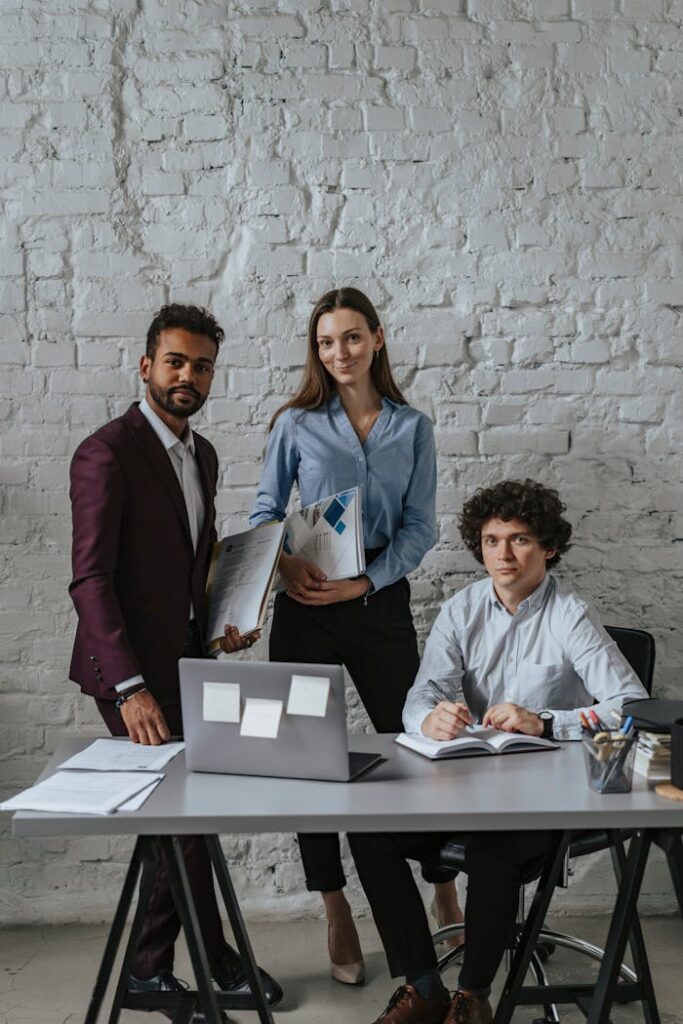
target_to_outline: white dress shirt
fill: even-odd
[[[189,424],[183,438],[178,438],[143,398],[139,405],[139,410],[149,423],[166,450],[184,496],[188,517],[193,548],[196,554],[198,540],[204,523],[205,509],[200,474],[196,459],[194,439]],[[131,687],[143,682],[143,677],[139,675],[123,681],[114,687],[117,692],[122,692]],[[195,618],[195,610],[191,603],[190,610],[190,621]]]
[[[548,710],[554,715],[553,734],[558,739],[578,739],[582,733],[577,711],[593,708],[603,721],[612,709],[620,711],[624,700],[646,698],[648,694],[602,625],[594,608],[562,582],[548,573],[537,589],[511,614],[499,600],[489,577],[463,588],[443,605],[428,638],[416,680],[408,694],[403,713],[404,729],[419,734],[425,718],[442,699],[465,701],[475,719],[480,721],[488,707],[509,701],[532,711]]]

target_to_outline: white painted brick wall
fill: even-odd
[[[310,302],[333,284],[356,283],[376,300],[384,317],[397,377],[438,428],[440,541],[413,580],[416,619],[423,638],[442,599],[477,575],[459,542],[455,513],[474,488],[505,476],[531,475],[561,488],[577,531],[565,574],[597,602],[607,621],[648,626],[658,642],[657,692],[683,694],[680,584],[683,573],[683,384],[680,321],[683,292],[681,240],[681,4],[675,0],[263,0],[250,2],[3,0],[0,57],[0,330],[2,453],[2,715],[0,755],[5,792],[31,782],[62,735],[100,726],[93,706],[65,679],[75,620],[67,593],[69,562],[68,463],[77,442],[138,395],[135,370],[149,316],[168,298],[207,303],[228,328],[205,428],[222,457],[218,508],[223,530],[242,526],[253,499],[267,419],[298,379]],[[123,839],[25,841],[11,836],[3,819],[1,917],[9,922],[108,917],[130,844]],[[318,906],[306,893],[290,835],[225,840],[247,913],[298,914]],[[609,872],[603,863],[582,866],[564,907],[603,907]],[[671,888],[660,863],[653,864],[647,880],[648,908],[672,908]],[[357,701],[352,699],[354,728],[364,728]]]

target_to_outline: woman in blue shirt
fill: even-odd
[[[308,560],[283,552],[278,569],[288,588],[276,598],[270,640],[270,658],[274,661],[345,664],[377,732],[401,732],[401,715],[406,693],[414,681],[420,662],[410,608],[410,589],[405,575],[416,568],[436,540],[435,504],[436,466],[433,427],[427,416],[409,406],[393,379],[379,317],[371,301],[358,289],[344,288],[325,293],[315,306],[309,321],[307,358],[301,388],[273,417],[256,503],[250,518],[251,525],[284,520],[293,485],[297,482],[302,507],[345,489],[360,486],[367,571],[359,577],[331,582]],[[363,980],[364,968],[357,933],[343,890],[345,883],[337,835],[298,836],[308,889],[323,893],[328,920],[331,973],[338,980],[353,984]],[[425,878],[435,882],[439,917],[452,920],[456,902],[451,873],[424,868]]]

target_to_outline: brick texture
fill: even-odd
[[[657,693],[681,696],[680,588],[683,571],[683,408],[681,206],[681,5],[671,0],[381,0],[215,2],[56,0],[4,0],[0,49],[0,358],[2,369],[1,682],[0,758],[5,793],[31,782],[64,732],[92,732],[99,721],[66,677],[74,619],[67,593],[70,533],[66,469],[77,442],[137,396],[135,369],[149,315],[168,298],[207,303],[226,326],[227,338],[204,426],[222,456],[218,506],[223,531],[241,527],[252,503],[268,417],[296,383],[304,351],[305,324],[312,300],[333,284],[353,283],[368,291],[382,310],[397,376],[413,402],[433,417],[438,436],[440,542],[412,581],[416,620],[423,638],[442,599],[477,575],[459,542],[455,513],[474,488],[505,476],[533,476],[561,488],[577,531],[564,573],[598,604],[607,622],[650,627],[658,642]],[[23,841],[2,821],[0,917],[9,922],[106,918],[123,872],[129,843],[122,839]],[[247,913],[303,914],[319,907],[306,892],[291,836],[228,837],[225,846]],[[605,906],[607,867],[588,863],[561,906],[583,909]],[[656,860],[648,874],[646,907],[672,910],[668,878]],[[364,717],[351,693],[352,727],[364,729]]]

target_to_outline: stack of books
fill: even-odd
[[[647,779],[648,784],[653,786],[658,783],[670,781],[671,773],[671,738],[670,734],[646,732],[640,731],[635,754],[634,771]]]

